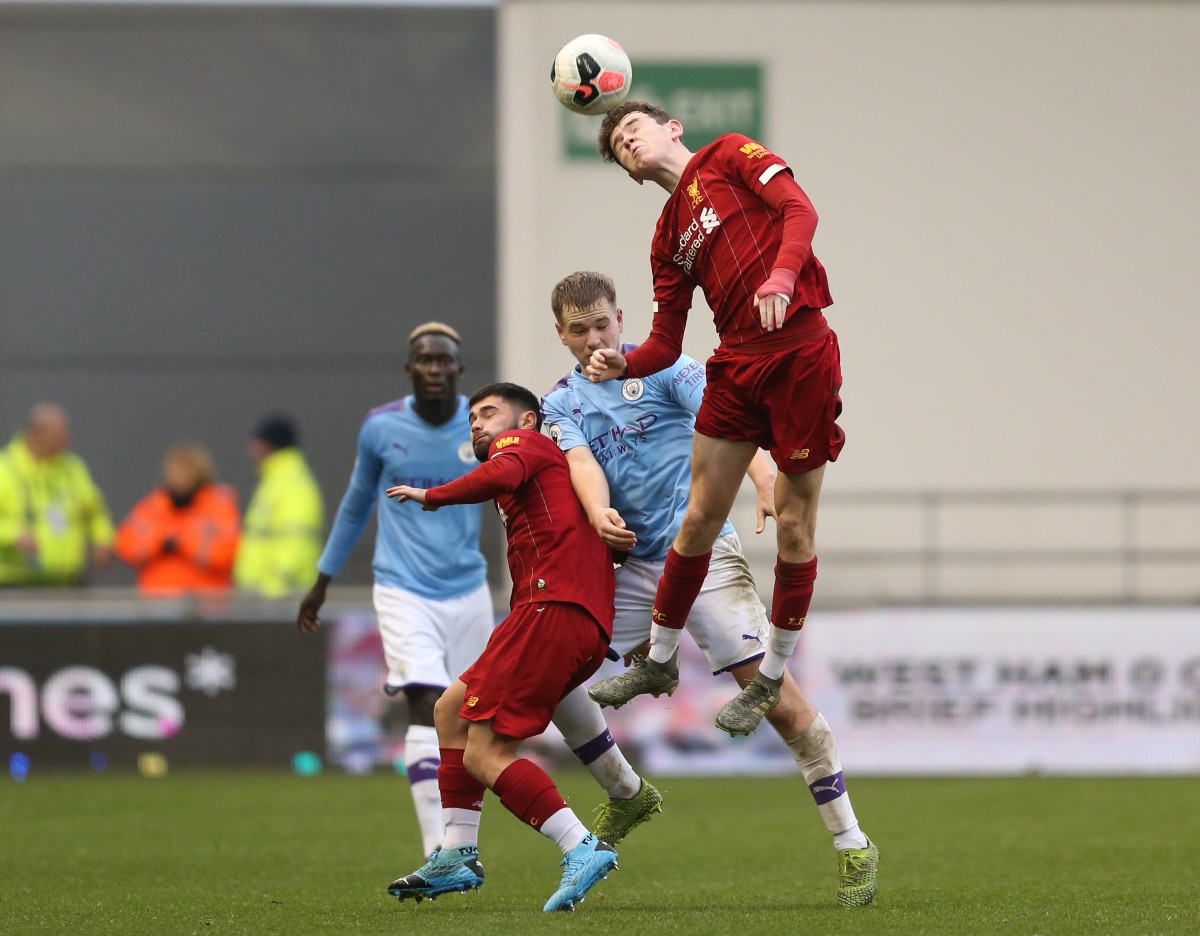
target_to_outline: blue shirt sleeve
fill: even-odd
[[[568,395],[570,391],[566,389],[552,391],[543,401],[543,417],[551,438],[564,452],[580,446],[589,446],[589,442],[574,419],[570,416]]]
[[[334,577],[340,572],[366,526],[374,508],[381,475],[381,464],[371,419],[364,423],[359,435],[356,460],[349,483],[341,502],[323,552],[317,564],[321,573]]]
[[[677,362],[661,374],[670,382],[670,391],[673,398],[694,416],[698,414],[706,385],[705,366],[686,355],[681,355]]]

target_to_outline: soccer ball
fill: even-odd
[[[572,39],[559,50],[552,65],[550,77],[555,96],[570,110],[587,115],[599,115],[620,104],[627,96],[632,80],[632,67],[628,57],[620,45],[608,37],[597,34],[585,34]]]

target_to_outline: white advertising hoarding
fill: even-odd
[[[1012,774],[1031,772],[1058,774],[1200,773],[1200,608],[1144,608],[884,609],[813,614],[793,659],[793,670],[805,693],[832,725],[848,775]],[[648,773],[696,773],[785,772],[795,769],[786,747],[766,724],[751,738],[730,740],[712,725],[716,711],[734,691],[731,678],[707,678],[699,651],[685,638],[684,680],[674,698],[639,699],[607,717],[618,741],[636,748]]]

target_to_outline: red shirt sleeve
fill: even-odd
[[[812,243],[818,220],[817,214],[809,198],[792,176],[789,170],[785,169],[774,174],[762,188],[760,194],[763,200],[773,215],[783,217],[781,243],[774,265],[797,274],[812,255]]]
[[[654,315],[650,336],[637,349],[626,356],[626,377],[643,377],[657,372],[675,363],[682,353],[682,343],[689,310],[658,310]]]
[[[453,481],[427,490],[426,499],[428,505],[436,507],[453,504],[482,503],[499,495],[513,492],[526,478],[525,466],[520,458],[497,454],[495,445],[511,435],[505,432],[494,440],[489,460],[467,474]]]

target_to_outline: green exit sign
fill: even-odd
[[[663,107],[684,125],[684,143],[694,152],[723,133],[740,132],[757,140],[762,139],[763,103],[762,65],[743,63],[635,63],[630,99],[650,101]],[[593,160],[600,163],[597,141],[601,117],[585,117],[562,108],[561,122],[564,157],[573,160]]]

